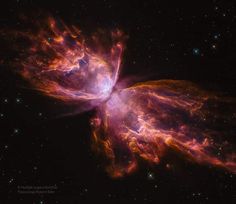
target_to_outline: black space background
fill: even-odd
[[[236,179],[235,175],[219,170],[202,166],[193,165],[176,158],[176,168],[172,171],[168,171],[160,166],[152,167],[143,164],[138,172],[131,176],[116,180],[110,179],[104,171],[97,157],[91,152],[89,121],[92,112],[69,117],[57,117],[61,114],[68,112],[71,108],[28,89],[23,88],[25,83],[12,72],[10,67],[1,65],[0,74],[0,185],[0,204],[11,203],[33,203],[37,204],[58,203],[66,204],[93,203],[236,203]],[[19,14],[32,15],[38,11],[48,13],[61,18],[68,23],[79,25],[82,30],[89,33],[99,28],[111,29],[119,26],[129,37],[123,60],[121,78],[132,75],[140,76],[146,80],[155,79],[184,79],[192,81],[209,90],[216,91],[228,96],[236,96],[235,92],[236,86],[236,10],[234,0],[220,1],[214,0],[200,1],[138,1],[111,1],[107,0],[101,1],[64,1],[20,1],[0,1],[0,28],[16,28],[22,25],[18,20]],[[51,195],[44,194],[22,195],[17,192],[18,186],[51,186],[56,184],[57,188],[55,193]],[[0,59],[10,59],[9,54],[4,52],[1,44]],[[147,177],[149,173],[155,176],[152,180]],[[196,49],[200,52],[193,54]]]

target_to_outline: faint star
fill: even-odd
[[[152,172],[148,172],[147,178],[149,179],[147,180],[153,180],[154,178],[154,174]]]
[[[212,46],[213,49],[216,49],[216,45],[214,43]]]
[[[13,134],[15,134],[19,133],[19,129],[15,128],[13,132],[15,133]]]
[[[12,177],[9,181],[9,183],[12,183],[14,180]]]
[[[214,37],[214,39],[218,39],[220,36],[220,34],[215,34]]]
[[[21,99],[20,98],[16,98],[16,103],[18,103],[18,105],[21,101]]]
[[[193,48],[192,52],[194,53],[192,54],[196,56],[200,54],[200,49],[198,48]]]

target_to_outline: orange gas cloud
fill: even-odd
[[[228,141],[218,137],[224,136],[210,124],[214,118],[221,116],[214,108],[222,99],[200,89],[191,83],[185,81],[163,80],[140,83],[127,88],[121,89],[116,86],[119,75],[122,55],[124,48],[124,35],[119,29],[109,33],[105,32],[96,33],[86,38],[76,26],[68,26],[61,22],[59,23],[50,17],[45,25],[41,27],[35,35],[28,32],[18,32],[19,35],[28,41],[29,49],[25,49],[18,61],[19,72],[33,87],[46,95],[59,99],[67,103],[72,102],[82,106],[88,106],[97,110],[96,116],[91,119],[93,145],[94,149],[107,157],[109,161],[107,168],[108,173],[113,177],[120,177],[130,173],[137,169],[139,158],[157,165],[165,155],[168,149],[172,149],[181,154],[187,159],[197,163],[211,165],[223,168],[236,173],[236,155]]]
[[[138,158],[144,159],[150,163],[154,163],[158,164],[169,148],[181,154],[187,159],[202,164],[206,164],[221,167],[236,173],[236,155],[226,140],[221,143],[216,141],[220,133],[206,126],[206,124],[214,119],[209,111],[210,107],[218,104],[220,99],[201,90],[189,82],[172,80],[160,80],[158,81],[146,82],[137,84],[131,87],[112,93],[110,99],[100,107],[96,117],[92,119],[94,148],[98,151],[106,155],[110,161],[107,170],[113,177],[120,177],[137,169],[138,163]]]
[[[58,23],[52,18],[48,18],[46,25],[43,29],[39,29],[38,34],[32,34],[29,32],[19,33],[19,35],[29,41],[30,48],[23,53],[24,57],[20,62],[21,68],[19,71],[22,76],[31,83],[34,88],[39,90],[45,94],[65,101],[94,103],[105,100],[110,94],[117,81],[120,68],[121,57],[123,50],[123,42],[124,34],[119,30],[112,31],[108,34],[102,33],[103,37],[100,33],[96,33],[86,39],[78,28],[74,26],[68,27],[62,22]],[[110,45],[106,46],[99,45],[99,36],[110,39],[109,40]]]

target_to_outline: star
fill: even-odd
[[[147,178],[149,179],[147,180],[154,180],[154,178],[155,178],[153,173],[152,172],[148,172]]]
[[[16,98],[16,102],[17,104],[21,103],[21,99],[20,98]]]
[[[193,55],[198,56],[200,53],[200,49],[198,48],[193,48],[192,53],[193,51]]]
[[[214,37],[214,39],[218,39],[220,36],[220,34],[216,34],[212,37]]]
[[[216,49],[217,48],[216,44],[213,44],[212,47],[212,49]]]
[[[19,133],[19,129],[15,128],[13,132],[15,133],[13,134],[15,134]]]
[[[14,180],[12,177],[9,181],[9,184],[11,184]]]

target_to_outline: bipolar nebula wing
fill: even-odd
[[[138,84],[131,87],[113,93],[110,98],[104,105],[100,107],[97,115],[91,121],[93,128],[93,138],[94,148],[108,157],[109,163],[106,170],[114,177],[119,177],[128,174],[136,169],[140,158],[152,163],[159,163],[169,149],[171,149],[181,154],[184,158],[198,163],[222,167],[236,173],[236,156],[230,143],[228,135],[227,129],[218,129],[223,124],[228,117],[232,130],[232,124],[235,120],[235,113],[232,109],[233,107],[230,100],[223,100],[215,96],[201,90],[194,85],[185,81],[161,80],[159,81],[147,82]],[[220,111],[219,107],[224,104],[229,109]],[[228,112],[231,116],[224,117],[227,113]]]
[[[96,105],[96,103],[105,100],[110,94],[113,87],[116,83],[119,73],[121,57],[123,50],[123,45],[122,40],[123,36],[122,32],[118,30],[111,32],[99,31],[87,38],[83,36],[80,30],[74,26],[67,27],[62,21],[56,21],[52,18],[48,18],[43,27],[41,23],[34,31],[28,32],[16,32],[15,35],[24,42],[24,45],[28,45],[29,49],[24,47],[22,50],[20,58],[17,63],[17,70],[25,79],[29,81],[34,88],[49,96],[65,101],[69,101],[77,103],[81,102],[87,102]]]

